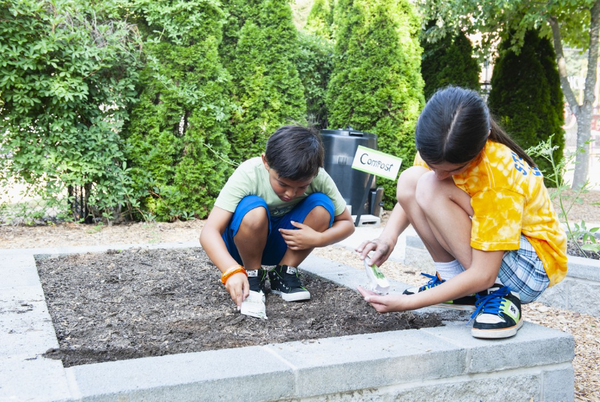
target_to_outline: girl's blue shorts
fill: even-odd
[[[233,239],[237,233],[244,217],[247,213],[257,207],[261,207],[265,208],[269,221],[269,225],[268,236],[266,246],[262,256],[262,265],[274,265],[279,264],[287,250],[287,245],[283,239],[278,229],[296,229],[291,223],[291,221],[303,223],[306,217],[315,207],[320,206],[325,208],[330,214],[329,228],[332,226],[334,217],[334,207],[333,203],[329,197],[322,193],[312,193],[298,204],[290,211],[285,215],[278,217],[272,217],[264,199],[254,195],[247,196],[242,199],[236,208],[229,224],[222,236],[223,239],[231,256],[241,265],[242,261]]]

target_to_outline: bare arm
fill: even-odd
[[[473,264],[469,269],[442,284],[422,292],[412,295],[405,295],[397,294],[385,296],[377,296],[363,289],[358,289],[369,303],[379,312],[403,311],[417,309],[454,299],[481,291],[493,286],[498,274],[504,251],[488,251],[473,250]]]
[[[354,233],[355,229],[354,223],[351,215],[347,208],[344,212],[334,217],[334,221],[331,227],[325,231],[321,233],[320,244],[316,247],[322,247],[336,243],[348,237]]]
[[[355,250],[360,253],[360,258],[365,259],[369,252],[373,251],[370,261],[380,267],[389,257],[396,245],[398,238],[409,225],[409,221],[405,212],[398,202],[396,204],[381,234],[377,239],[363,242]]]
[[[224,242],[222,236],[233,214],[230,212],[215,206],[209,216],[202,230],[200,237],[200,242],[203,248],[211,260],[222,273],[233,266],[238,265],[237,261],[230,255]],[[242,302],[249,295],[249,284],[246,276],[242,273],[237,273],[228,279],[225,286],[231,297],[239,308]]]

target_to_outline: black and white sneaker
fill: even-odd
[[[257,269],[253,270],[247,270],[249,284],[250,290],[256,292],[261,293],[259,292],[265,293],[265,285],[267,274],[265,270],[261,269]]]
[[[299,276],[298,268],[285,265],[277,265],[273,270],[269,271],[269,275],[271,290],[272,292],[281,296],[286,301],[301,301],[310,299],[310,293],[306,288],[302,286]]]
[[[521,303],[518,293],[512,292],[508,286],[490,288],[487,292],[486,296],[477,296],[476,309],[471,317],[474,321],[472,331],[472,336],[477,338],[492,339],[496,339],[507,338],[515,335],[523,323],[521,312]]]

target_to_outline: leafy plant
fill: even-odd
[[[552,144],[552,137],[536,146],[527,149],[527,153],[533,156],[535,155],[543,158],[549,162],[551,170],[545,178],[551,182],[554,190],[551,194],[552,199],[558,198],[559,212],[559,216],[564,222],[567,233],[567,238],[575,244],[583,255],[587,255],[585,251],[600,252],[600,243],[595,235],[600,229],[600,227],[596,227],[588,228],[586,223],[583,219],[580,223],[573,223],[569,221],[568,215],[574,205],[583,203],[581,195],[589,191],[589,181],[586,182],[584,186],[573,190],[573,194],[566,194],[571,186],[563,179],[568,167],[577,159],[575,153],[567,153],[563,159],[556,161],[554,157],[557,146]],[[576,152],[582,152],[581,149]]]
[[[320,129],[324,129],[328,127],[328,112],[325,103],[325,98],[328,84],[333,66],[333,61],[332,57],[333,49],[333,44],[324,38],[305,32],[299,32],[299,49],[296,60],[296,64],[304,89],[307,106],[307,114],[309,122]]]
[[[67,189],[79,188],[83,189],[86,214],[77,218],[91,222],[97,217],[113,218],[123,206],[123,188],[116,184],[128,173],[121,168],[124,157],[122,140],[119,133],[136,95],[135,88],[140,51],[136,28],[127,21],[123,0],[111,0],[93,3],[78,0],[4,0],[0,9],[0,104],[0,175],[30,184],[44,201],[65,200],[75,207],[76,199],[66,197]]]
[[[436,42],[430,42],[426,34],[427,31],[435,27],[435,21],[430,21],[427,30],[421,32],[421,43],[423,50],[421,71],[425,83],[424,92],[425,99],[429,99],[438,89],[452,85],[472,89],[476,91],[480,89],[479,77],[480,71],[480,67],[477,61],[473,56],[473,47],[470,41],[464,33],[460,32],[455,35],[448,33],[442,38]]]

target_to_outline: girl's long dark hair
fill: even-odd
[[[464,164],[476,158],[484,147],[489,135],[489,139],[507,146],[531,166],[536,167],[535,163],[529,155],[505,133],[491,115],[483,99],[474,91],[457,87],[448,87],[438,91],[432,96],[419,116],[416,129],[416,144],[418,152],[426,163],[434,165],[445,162],[453,164]]]

